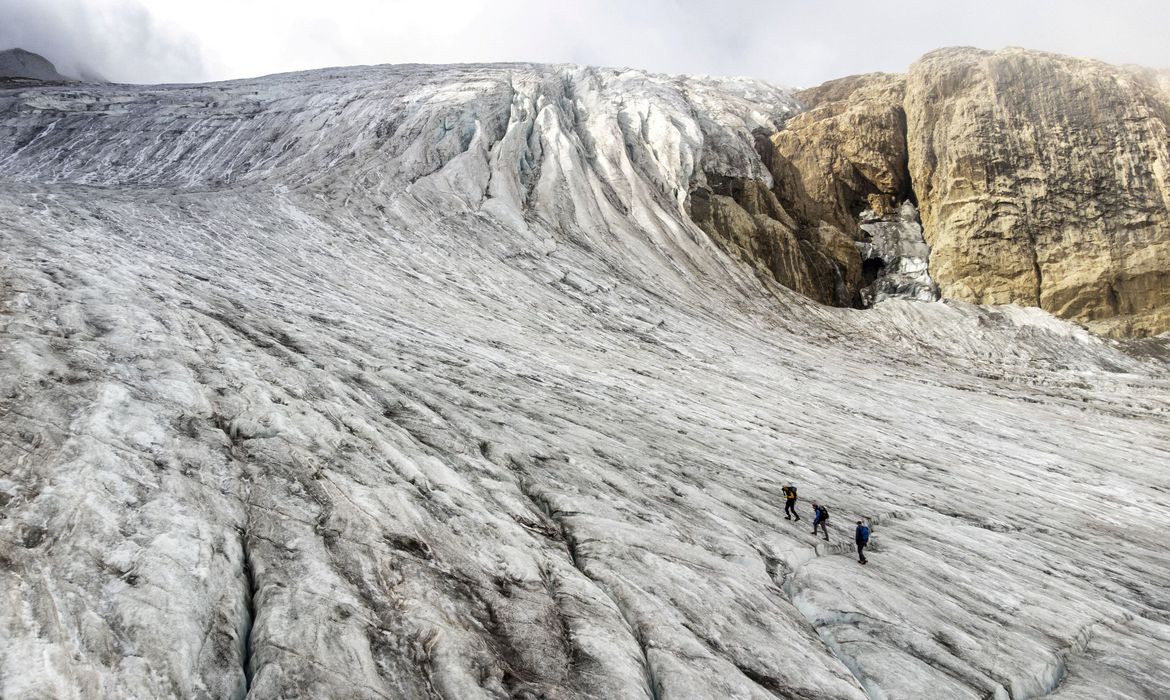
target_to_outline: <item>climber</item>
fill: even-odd
[[[786,519],[799,521],[800,518],[795,509],[797,497],[797,488],[791,483],[789,483],[782,489],[786,499],[785,508],[785,515]]]
[[[819,505],[814,501],[812,504],[814,512],[814,528],[811,534],[816,535],[818,526],[819,526],[823,534],[825,540],[829,539],[827,528],[827,524],[829,517],[828,509]]]
[[[863,520],[859,519],[857,523],[855,539],[859,558],[859,562],[863,565],[867,563],[864,553],[864,549],[868,543],[870,532],[869,527],[864,524]]]

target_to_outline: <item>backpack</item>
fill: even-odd
[[[827,508],[821,505],[820,510],[820,520],[829,520],[829,512]]]

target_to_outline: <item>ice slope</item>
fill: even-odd
[[[722,254],[682,213],[687,186],[711,173],[767,178],[752,144],[797,107],[786,93],[753,81],[676,78],[566,66],[361,67],[188,87],[67,86],[0,92],[0,697],[11,698],[179,697],[332,698],[1156,698],[1170,689],[1170,469],[1170,384],[1165,341],[1124,347],[1033,310],[891,300],[867,311],[824,308],[755,277]],[[830,543],[783,519],[780,486],[789,480],[832,509]],[[852,520],[862,515],[875,525],[869,566],[850,554]]]

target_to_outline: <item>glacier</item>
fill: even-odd
[[[711,176],[771,180],[753,144],[802,108],[790,92],[754,80],[660,76],[632,70],[513,64],[355,67],[192,86],[49,85],[0,89],[0,697],[11,698],[1039,698],[1160,698],[1170,691],[1170,340],[1107,341],[1038,310],[889,298],[866,310],[822,307],[727,257],[684,213],[689,188]],[[851,527],[861,517],[873,527],[868,566],[856,562]],[[830,541],[809,534],[811,498],[830,507]],[[784,521],[782,484],[799,486],[801,522]]]

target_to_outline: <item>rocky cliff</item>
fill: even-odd
[[[988,304],[1013,303],[1040,307],[1107,333],[1140,335],[1170,330],[1170,103],[1154,72],[1015,49],[992,53],[962,49],[931,53],[912,67],[908,75],[905,102],[911,175],[919,198],[927,238],[932,246],[931,270],[945,296]]]
[[[764,154],[772,169],[775,197],[805,227],[828,226],[860,242],[862,254],[872,254],[872,240],[860,224],[862,219],[889,218],[898,204],[908,200],[919,204],[929,256],[929,272],[944,297],[980,303],[1037,306],[1110,335],[1148,335],[1170,330],[1170,105],[1167,74],[1017,49],[989,52],[972,49],[947,49],[927,55],[902,76],[868,75],[839,80],[797,94],[805,109],[770,137],[774,149]]]
[[[801,224],[777,201],[776,193],[761,180],[712,176],[691,189],[687,203],[690,216],[697,225],[734,258],[751,266],[759,273],[770,276],[783,285],[822,303],[837,306],[856,305],[861,277],[861,261],[852,239],[836,227],[825,223]]]
[[[806,221],[824,221],[854,236],[858,233],[858,213],[867,208],[879,215],[893,214],[896,204],[912,197],[911,184],[907,168],[906,119],[903,109],[904,79],[898,76],[874,74],[838,80],[796,94],[806,110],[787,121],[784,128],[771,138],[775,151],[770,161],[780,198]]]

